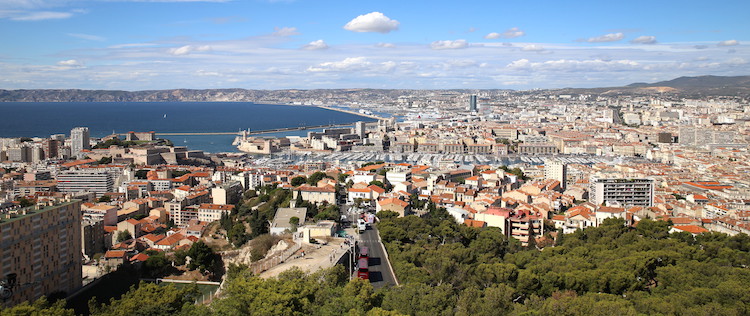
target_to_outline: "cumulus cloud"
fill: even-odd
[[[279,36],[283,37],[295,35],[299,35],[300,33],[298,32],[296,27],[284,27],[278,28],[280,27],[274,27],[274,31],[272,34],[275,36]]]
[[[453,41],[449,40],[437,41],[431,43],[430,46],[431,48],[436,50],[449,49],[462,49],[467,47],[469,43],[465,40],[461,39]]]
[[[577,40],[579,41],[592,43],[609,42],[613,42],[621,40],[625,37],[623,33],[610,33],[601,36],[593,37],[586,39]]]
[[[392,48],[396,47],[395,44],[391,43],[385,43],[381,42],[376,44],[376,47],[385,48]]]
[[[736,40],[726,40],[718,43],[717,46],[734,46],[739,45],[739,42]]]
[[[308,67],[307,71],[312,72],[321,72],[344,71],[349,71],[358,70],[371,65],[371,62],[367,61],[365,57],[350,57],[343,60],[334,62],[325,62],[320,64],[316,66],[312,66]]]
[[[488,34],[483,37],[486,39],[511,38],[515,38],[517,37],[524,36],[525,32],[521,30],[517,27],[514,27],[509,29],[502,33],[493,32]]]
[[[636,44],[654,44],[657,42],[655,36],[640,36],[630,41],[631,43]]]
[[[400,22],[389,18],[380,12],[372,12],[367,14],[358,16],[349,22],[344,26],[344,29],[355,32],[369,32],[388,33],[397,30]]]
[[[199,46],[187,45],[176,48],[169,48],[168,53],[172,55],[177,56],[187,55],[193,52],[202,52],[211,50],[211,47],[207,45]]]
[[[83,63],[79,61],[74,59],[69,59],[71,60],[66,60],[60,61],[56,64],[59,66],[74,68],[79,68],[84,66],[84,64]]]
[[[306,50],[323,50],[329,48],[329,46],[324,42],[325,41],[321,39],[319,40],[313,41],[303,46],[302,48]]]

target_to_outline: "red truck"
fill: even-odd
[[[357,267],[358,267],[357,273],[357,277],[361,279],[368,280],[369,280],[369,276],[368,259],[366,258],[360,258],[359,260],[358,258],[358,263]]]

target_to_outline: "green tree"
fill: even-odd
[[[27,301],[8,308],[0,307],[0,315],[45,315],[74,316],[75,314],[74,310],[65,308],[65,300],[59,300],[53,303],[49,302],[44,296],[31,303]]]
[[[307,183],[310,185],[317,185],[318,182],[324,178],[330,178],[330,177],[326,175],[326,173],[318,171],[318,172],[313,173],[308,179],[307,177]]]
[[[298,176],[291,179],[290,184],[295,187],[296,187],[305,183],[306,183],[307,179],[306,177],[302,176]]]
[[[102,195],[98,200],[99,203],[108,203],[112,201],[110,196],[108,195]]]
[[[133,238],[131,234],[128,230],[123,230],[125,231],[119,231],[117,234],[116,240],[117,242],[121,242],[129,240]]]
[[[191,261],[188,267],[190,269],[198,269],[204,271],[213,269],[217,261],[216,255],[209,246],[204,243],[205,242],[198,240],[200,241],[195,242],[188,251],[187,254],[191,259]]]
[[[298,227],[300,223],[300,218],[294,216],[290,218],[289,223],[291,226],[291,228],[292,232],[296,232]]]
[[[112,299],[107,305],[99,305],[94,298],[89,303],[91,314],[96,316],[100,315],[115,316],[150,315],[171,315],[180,313],[185,309],[191,309],[199,293],[198,289],[195,285],[178,289],[173,285],[162,286],[151,283],[141,282],[137,288],[134,286],[118,300]]]

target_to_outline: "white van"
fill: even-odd
[[[358,219],[357,225],[359,232],[359,233],[363,233],[367,228],[367,226],[366,221],[362,219]]]

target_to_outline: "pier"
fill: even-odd
[[[331,107],[323,106],[318,106],[318,108],[335,111],[346,113],[359,116],[373,119],[378,120],[384,120],[387,118],[380,117],[375,115],[371,115],[358,112],[345,109]]]
[[[352,126],[353,122],[349,124],[330,124],[310,126],[289,127],[273,129],[250,131],[247,132],[247,135],[252,135],[274,133],[282,132],[303,130],[325,128],[336,128],[341,127]],[[226,135],[242,135],[242,131],[235,132],[155,132],[155,135],[160,136],[193,136]],[[117,135],[124,136],[128,134],[121,133]]]

